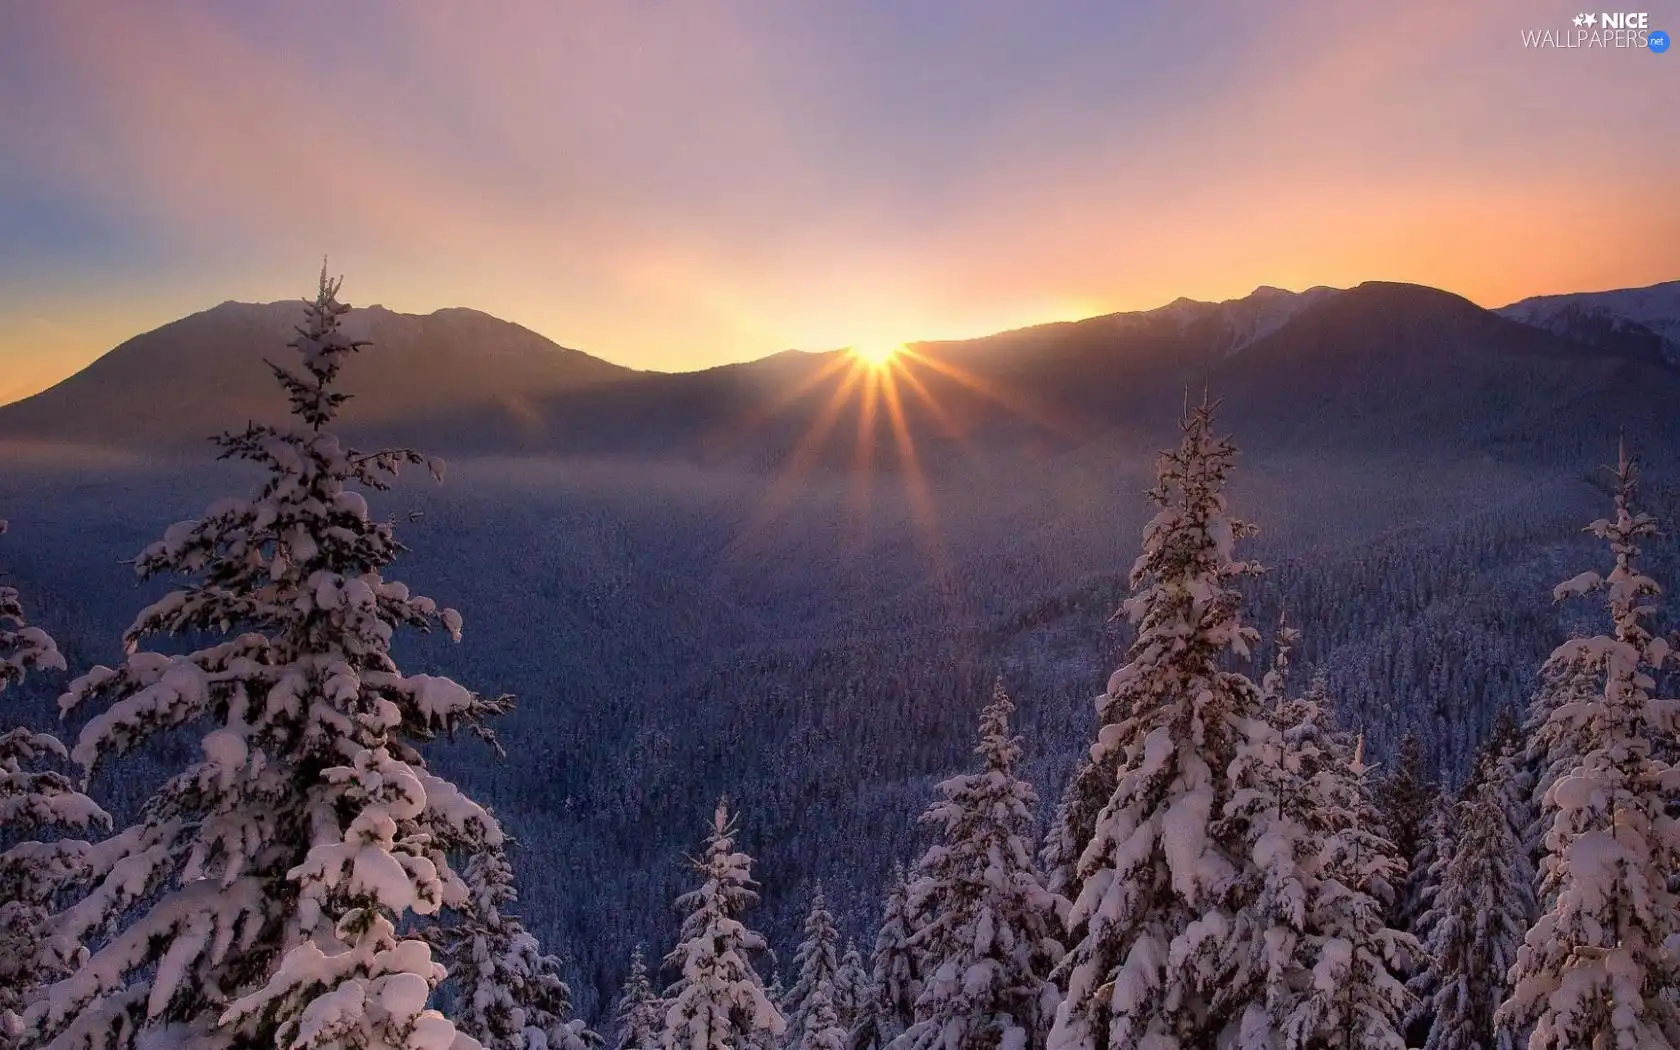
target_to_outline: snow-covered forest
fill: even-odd
[[[323,274],[287,356],[270,356],[293,417],[221,436],[231,490],[138,553],[143,601],[107,664],[52,638],[89,633],[11,586],[0,587],[0,1040],[3,1050],[205,1047],[701,1050],[1246,1050],[1680,1047],[1680,769],[1680,704],[1657,567],[1671,566],[1653,510],[1671,517],[1674,490],[1645,486],[1629,444],[1601,480],[1602,517],[1581,520],[1589,546],[1549,538],[1558,613],[1485,564],[1555,522],[1530,490],[1416,558],[1405,534],[1377,536],[1353,559],[1281,567],[1230,498],[1244,467],[1213,402],[1186,403],[1174,446],[1153,464],[1143,527],[1099,528],[1120,569],[1032,605],[1038,566],[1018,563],[989,597],[1003,614],[960,635],[965,662],[905,661],[920,600],[892,607],[905,622],[838,631],[826,647],[763,652],[656,710],[670,725],[607,709],[553,730],[626,738],[611,753],[644,797],[606,799],[576,740],[518,731],[536,698],[501,694],[507,669],[458,683],[440,665],[474,623],[391,575],[411,526],[435,549],[418,560],[505,556],[471,530],[471,506],[436,502],[415,522],[381,512],[400,471],[441,472],[419,449],[354,449],[335,433],[343,365],[361,346],[341,332],[338,284]],[[534,591],[540,604],[643,608],[680,657],[717,626],[693,594],[566,578],[563,564]],[[893,725],[891,753],[710,717],[745,690],[760,691],[754,716],[857,700],[886,680],[868,710]],[[550,842],[579,805],[617,814],[614,835],[633,840],[652,796],[693,832],[679,845],[656,835],[581,859]],[[1474,579],[1487,595],[1426,640],[1367,610],[1388,603],[1429,619],[1441,593]],[[754,829],[846,820],[859,829],[845,856],[779,846]],[[865,798],[820,789],[836,765],[917,776]],[[707,763],[674,763],[675,738],[716,728]],[[572,659],[614,660],[612,631],[578,631]],[[681,863],[681,886],[624,859],[652,848]],[[63,738],[16,696],[54,695]],[[543,805],[529,803],[532,761],[547,780]],[[615,1003],[595,990],[607,972],[623,986]],[[1059,714],[1073,688],[1084,717]]]

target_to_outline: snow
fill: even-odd
[[[426,1005],[444,975],[425,937],[467,902],[468,889],[450,861],[502,843],[495,819],[425,766],[417,747],[438,732],[473,726],[508,706],[436,676],[404,677],[390,652],[398,627],[459,633],[460,619],[381,574],[400,550],[390,524],[373,519],[364,491],[388,488],[400,467],[426,461],[402,449],[359,454],[328,431],[342,397],[334,389],[344,358],[357,349],[338,332],[337,284],[324,275],[294,346],[294,366],[279,376],[296,417],[290,427],[253,426],[220,439],[224,455],[264,467],[269,479],[252,496],[215,500],[201,518],[172,525],[135,563],[142,578],[184,579],[182,585],[142,610],[124,638],[127,657],[117,668],[97,667],[72,681],[59,703],[62,712],[94,707],[70,757],[89,771],[174,728],[196,728],[203,757],[164,782],[138,810],[137,824],[87,852],[93,886],[63,917],[64,936],[98,935],[86,962],[49,988],[35,1017],[48,1044],[73,1050],[128,1050],[136,1039],[168,1022],[246,1040],[257,1024],[278,1026],[280,1044],[299,1050],[438,1050],[479,1045]],[[569,1050],[580,1035],[553,1013],[537,1037]],[[150,639],[209,636],[196,651],[147,651]]]
[[[1501,1011],[1503,1024],[1533,1028],[1532,1050],[1585,1046],[1671,1048],[1680,1046],[1680,1009],[1667,990],[1680,984],[1680,961],[1668,949],[1680,933],[1680,901],[1670,883],[1680,865],[1680,828],[1668,813],[1674,799],[1673,743],[1680,731],[1675,701],[1654,695],[1659,673],[1674,669],[1671,646],[1657,643],[1646,622],[1655,614],[1656,584],[1636,569],[1640,540],[1656,532],[1654,520],[1634,509],[1638,476],[1624,450],[1616,470],[1615,515],[1588,527],[1609,546],[1615,564],[1603,589],[1613,635],[1571,640],[1558,647],[1546,668],[1546,688],[1535,701],[1532,755],[1544,837],[1539,896],[1546,906],[1529,931],[1510,971],[1511,994]],[[1559,592],[1585,593],[1567,586]]]

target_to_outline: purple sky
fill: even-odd
[[[346,278],[346,299],[418,312],[467,304],[522,323],[566,344],[642,368],[687,369],[788,349],[957,336],[1192,297],[1230,298],[1264,283],[1295,287],[1383,278],[1434,283],[1493,306],[1528,294],[1642,284],[1680,277],[1680,53],[1523,48],[1523,30],[1569,28],[1576,10],[1549,3],[1002,3],[989,0],[608,2],[111,3],[0,1],[0,401],[57,381],[125,337],[226,299],[273,300],[307,293],[323,252]],[[1651,12],[1651,26],[1680,28],[1680,8]]]

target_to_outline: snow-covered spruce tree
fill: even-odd
[[[1479,746],[1473,759],[1471,773],[1460,790],[1459,800],[1469,799],[1477,794],[1483,782],[1495,773],[1494,767],[1502,764],[1508,767],[1506,773],[1515,774],[1519,780],[1522,771],[1519,757],[1524,748],[1524,728],[1513,707],[1507,704],[1500,707],[1486,737]]]
[[[916,926],[909,899],[908,879],[902,863],[894,861],[883,908],[883,916],[872,951],[868,993],[852,1031],[851,1050],[879,1050],[890,1043],[914,1022],[914,1011],[921,985],[917,963],[917,952],[912,943]]]
[[[1680,825],[1667,812],[1680,786],[1680,772],[1665,759],[1666,744],[1680,734],[1680,701],[1655,695],[1657,677],[1677,662],[1668,642],[1649,628],[1661,589],[1637,567],[1641,540],[1657,532],[1655,519],[1636,509],[1637,471],[1623,449],[1616,468],[1614,516],[1594,522],[1588,530],[1609,543],[1614,561],[1608,576],[1585,572],[1555,589],[1559,599],[1599,590],[1606,592],[1613,634],[1566,641],[1552,656],[1554,666],[1578,661],[1596,671],[1598,694],[1566,697],[1550,712],[1552,757],[1564,769],[1542,800],[1548,825],[1540,891],[1548,906],[1528,932],[1510,974],[1512,992],[1500,1014],[1500,1023],[1531,1030],[1529,1050],[1665,1050],[1680,1046],[1680,1014],[1673,992],[1680,984],[1680,902],[1669,888],[1669,878],[1680,866]]]
[[[1277,1010],[1287,1005],[1305,895],[1287,884],[1297,877],[1302,856],[1298,822],[1281,820],[1273,802],[1281,742],[1251,678],[1225,668],[1226,656],[1248,659],[1258,634],[1242,622],[1235,582],[1260,570],[1234,557],[1234,544],[1254,529],[1228,516],[1222,491],[1236,449],[1212,431],[1212,407],[1203,405],[1186,414],[1178,450],[1163,454],[1150,498],[1160,508],[1145,530],[1143,551],[1130,573],[1134,593],[1121,608],[1138,630],[1125,665],[1109,679],[1108,695],[1122,717],[1100,730],[1091,759],[1115,770],[1115,789],[1080,860],[1081,889],[1069,912],[1068,929],[1083,932],[1056,975],[1066,992],[1049,1038],[1050,1050],[1107,1050],[1221,1047],[1275,1028]]]
[[[654,995],[645,964],[642,944],[638,944],[632,952],[630,970],[617,1005],[614,1018],[617,1037],[613,1050],[655,1050],[659,1045],[663,1023],[661,1001]]]
[[[415,745],[507,707],[439,677],[403,675],[390,654],[392,636],[400,626],[459,635],[460,617],[380,575],[401,550],[390,524],[374,519],[360,490],[385,490],[401,465],[427,462],[409,451],[355,452],[326,430],[348,395],[335,388],[343,362],[360,347],[340,334],[338,286],[323,274],[294,342],[294,367],[270,366],[292,405],[291,426],[256,426],[219,438],[223,458],[253,462],[268,474],[252,498],[217,501],[200,520],[173,525],[136,563],[142,578],[180,576],[183,586],[142,611],[125,636],[128,658],[117,668],[99,667],[72,683],[60,707],[97,706],[72,754],[89,771],[164,731],[201,726],[203,757],[166,781],[142,808],[91,892],[64,915],[71,936],[107,934],[89,959],[30,1013],[51,1050],[126,1050],[150,1030],[171,1029],[207,1046],[434,1050],[472,1042],[426,1002],[443,972],[424,939],[399,932],[410,918],[465,904],[468,892],[448,856],[500,844],[501,832],[486,812],[427,768]],[[147,638],[186,636],[209,642],[184,656],[140,649]]]
[[[1391,841],[1407,872],[1391,909],[1390,920],[1394,927],[1414,935],[1424,907],[1429,868],[1433,861],[1434,829],[1442,794],[1439,784],[1427,771],[1422,743],[1415,733],[1408,731],[1403,737],[1391,773],[1381,784],[1380,803]]]
[[[562,962],[558,957],[543,953],[536,939],[508,909],[517,899],[511,866],[503,848],[486,846],[469,859],[462,873],[468,892],[456,922],[428,927],[426,935],[448,970],[447,985],[454,992],[456,1025],[488,1050],[586,1050],[602,1042],[581,1019],[571,1018],[571,992],[561,976]]]
[[[1071,902],[1078,898],[1083,886],[1080,870],[1080,859],[1093,836],[1101,813],[1114,793],[1115,775],[1111,763],[1094,760],[1088,752],[1080,758],[1059,802],[1040,851],[1040,866],[1045,876],[1046,887],[1055,897],[1064,940],[1072,942],[1086,934],[1083,925],[1076,928],[1068,924]],[[1097,698],[1100,706],[1113,698],[1105,696]],[[1110,724],[1105,718],[1098,725]]]
[[[1302,972],[1281,1028],[1281,1047],[1359,1050],[1404,1050],[1403,1021],[1412,1003],[1401,978],[1403,969],[1419,952],[1414,938],[1388,926],[1386,910],[1403,869],[1384,835],[1368,785],[1362,743],[1337,728],[1326,682],[1320,674],[1302,696],[1285,696],[1273,711],[1283,737],[1283,769],[1290,782],[1283,790],[1315,851],[1304,865],[1308,873],[1304,932],[1297,950]],[[1272,680],[1268,684],[1281,694],[1282,683]]]
[[[922,821],[936,829],[937,839],[915,867],[910,886],[911,909],[924,919],[912,938],[925,976],[911,1025],[889,1045],[895,1050],[1025,1050],[1040,1047],[1057,992],[1045,979],[1063,952],[1056,939],[1055,904],[1035,866],[1033,851],[1035,790],[1016,774],[1021,741],[1010,733],[1009,716],[1015,707],[999,682],[982,714],[977,752],[985,764],[982,772],[955,776],[938,785],[940,797],[923,815]]]
[[[1412,979],[1412,988],[1428,999],[1423,1005],[1430,1019],[1424,1050],[1516,1050],[1516,1035],[1507,1028],[1496,1028],[1493,1018],[1508,993],[1507,977],[1529,924],[1532,888],[1523,882],[1522,844],[1507,807],[1513,764],[1489,760],[1474,793],[1454,806],[1451,849],[1437,860],[1437,890],[1421,921],[1429,967]]]
[[[839,1022],[849,1033],[855,1029],[869,994],[869,979],[860,954],[854,942],[848,938],[835,980],[834,1003]]]
[[[804,938],[795,953],[796,981],[781,999],[778,1006],[787,1023],[786,1044],[795,1047],[804,1046],[810,1034],[807,1030],[810,1012],[819,998],[826,1004],[829,1014],[837,1017],[834,1000],[839,966],[839,936],[822,890],[818,885],[803,927]]]
[[[1068,921],[1072,901],[1078,898],[1083,887],[1080,864],[1081,857],[1094,835],[1100,815],[1114,794],[1116,775],[1112,762],[1098,759],[1099,747],[1094,745],[1080,756],[1046,831],[1040,853],[1040,867],[1044,874],[1046,886],[1057,900],[1059,920],[1062,924],[1061,936],[1065,943],[1075,943],[1086,934],[1084,925],[1072,926]],[[1106,692],[1094,699],[1097,717],[1097,735],[1129,714],[1125,706],[1134,698]]]
[[[1551,903],[1538,877],[1548,849],[1546,840],[1556,813],[1548,811],[1544,801],[1558,780],[1569,773],[1579,760],[1570,720],[1552,718],[1559,706],[1591,704],[1603,689],[1601,677],[1589,650],[1582,647],[1556,650],[1541,669],[1541,683],[1531,699],[1525,723],[1526,744],[1522,755],[1520,780],[1512,786],[1526,794],[1524,812],[1529,820],[1523,835],[1526,857],[1538,895],[1536,903],[1537,913],[1549,910]]]
[[[110,817],[80,790],[72,779],[50,765],[67,760],[67,750],[56,737],[19,726],[0,733],[0,1048],[7,1050],[23,1045],[23,1011],[48,981],[61,976],[82,954],[79,944],[51,936],[50,917],[60,897],[86,874],[89,864],[89,843],[72,835],[110,824]],[[65,670],[65,663],[49,634],[26,623],[17,589],[0,585],[0,695],[33,670]],[[6,523],[0,520],[0,533],[6,532]]]
[[[677,906],[685,912],[678,945],[664,961],[680,975],[664,996],[665,1013],[660,1042],[664,1050],[745,1050],[786,1032],[786,1023],[766,993],[749,955],[765,948],[764,937],[743,925],[742,916],[759,897],[750,875],[752,858],[734,848],[736,825],[722,801],[715,811],[704,855],[692,863],[703,883],[678,899]]]

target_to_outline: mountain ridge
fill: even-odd
[[[1497,309],[1496,313],[1577,341],[1604,345],[1617,344],[1632,352],[1656,356],[1672,364],[1680,365],[1680,279],[1641,287],[1530,297]]]
[[[1119,423],[1152,420],[1175,389],[1211,384],[1261,415],[1304,411],[1305,390],[1319,390],[1318,409],[1373,381],[1438,399],[1416,366],[1451,358],[1453,368],[1477,372],[1476,387],[1522,382],[1521,373],[1545,359],[1596,376],[1606,362],[1637,360],[1653,367],[1680,364],[1652,328],[1611,311],[1638,308],[1647,319],[1662,315],[1669,285],[1522,302],[1491,312],[1452,292],[1413,284],[1373,281],[1342,289],[1319,286],[1296,292],[1262,284],[1245,297],[1209,303],[1182,297],[1159,307],[1034,326],[972,339],[916,342],[895,367],[907,380],[900,408],[910,439],[933,446],[983,432],[1077,444]],[[421,316],[373,305],[346,314],[346,333],[372,343],[345,370],[347,431],[482,452],[632,453],[783,462],[844,395],[847,382],[866,390],[877,380],[845,367],[838,351],[787,350],[761,359],[678,373],[634,371],[554,342],[528,328],[469,307],[444,307]],[[0,440],[139,449],[195,448],[206,436],[284,411],[262,360],[278,361],[302,308],[294,300],[252,304],[230,300],[132,338],[58,385],[0,409]],[[1403,406],[1365,397],[1364,415],[1400,412]],[[1323,385],[1327,375],[1341,376],[1337,393]]]

